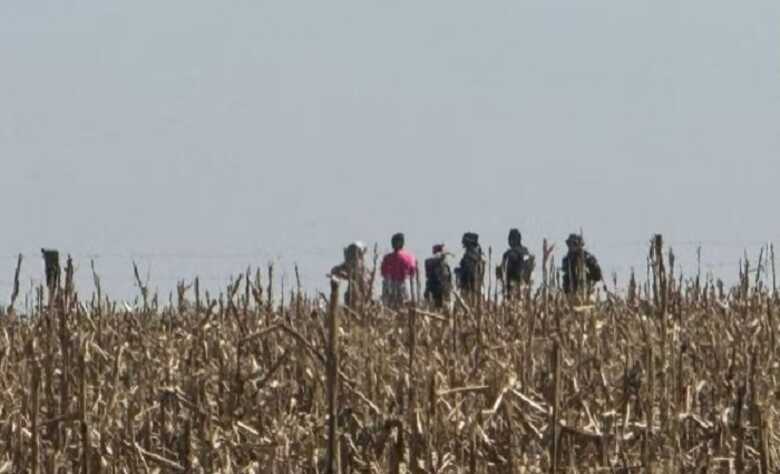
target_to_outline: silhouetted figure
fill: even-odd
[[[367,297],[369,284],[368,275],[365,266],[364,259],[367,248],[362,242],[356,241],[347,246],[344,250],[344,262],[338,265],[331,270],[331,275],[347,281],[347,289],[345,293],[345,304],[351,308],[357,308],[360,304]]]
[[[41,249],[45,266],[45,274],[47,287],[51,291],[59,286],[60,278],[60,272],[59,253],[57,250],[47,249]]]
[[[563,289],[568,294],[576,294],[582,284],[586,284],[586,293],[589,293],[594,284],[602,280],[602,271],[596,258],[584,249],[585,245],[583,238],[579,235],[571,233],[566,242],[568,249],[568,253],[563,259],[562,263],[563,281]]]
[[[433,246],[432,252],[433,256],[425,260],[425,268],[426,284],[424,296],[430,302],[437,308],[442,308],[449,303],[451,297],[452,287],[452,272],[449,264],[447,261],[448,254],[445,250],[444,244],[438,244]]]
[[[522,286],[531,284],[531,278],[535,264],[535,258],[522,243],[522,236],[518,229],[514,228],[509,231],[508,239],[509,249],[504,253],[501,264],[498,269],[497,276],[503,283],[506,296],[511,297],[512,293]]]
[[[485,265],[485,261],[484,254],[479,243],[479,238],[478,234],[472,232],[468,232],[463,235],[462,242],[464,249],[464,254],[456,271],[456,276],[458,287],[464,294],[480,294],[482,289]]]

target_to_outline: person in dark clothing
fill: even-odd
[[[581,288],[580,284],[585,284],[589,294],[594,284],[602,280],[602,271],[596,258],[584,249],[585,245],[583,238],[579,235],[571,233],[566,242],[568,249],[568,253],[563,259],[562,263],[563,281],[563,289],[568,294],[574,294]]]
[[[50,291],[52,291],[58,287],[60,282],[60,273],[61,271],[60,266],[59,253],[57,250],[49,249],[41,249],[44,260],[45,268],[46,284]]]
[[[462,242],[464,249],[464,254],[456,271],[456,275],[459,289],[465,293],[472,293],[479,294],[482,289],[485,265],[485,261],[484,254],[478,241],[479,237],[477,233],[468,232],[463,235]]]
[[[438,244],[433,246],[433,256],[425,260],[425,268],[426,284],[424,296],[427,300],[433,303],[434,307],[439,309],[449,304],[452,288],[452,273],[447,258],[450,254],[445,251],[444,244]]]
[[[522,236],[518,229],[514,228],[509,231],[508,239],[509,249],[504,253],[501,265],[498,267],[497,276],[503,283],[506,295],[511,296],[512,292],[522,285],[530,285],[531,281],[531,277],[535,264],[535,258],[522,243]]]

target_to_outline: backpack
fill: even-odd
[[[426,282],[426,290],[435,293],[444,294],[451,292],[452,280],[452,272],[444,257],[433,257],[425,260]]]
[[[510,249],[506,254],[506,275],[508,281],[517,282],[529,283],[535,264],[535,259],[524,246],[516,249]]]
[[[591,285],[603,279],[602,271],[595,257],[586,251],[583,251],[581,257],[576,254],[570,253],[565,256],[562,262],[563,280],[564,290],[567,292],[575,292],[579,287],[580,281],[580,277],[577,258],[582,258],[583,270],[585,274],[583,277],[586,284]]]

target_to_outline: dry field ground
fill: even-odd
[[[657,259],[651,265],[650,281],[629,287],[625,298],[602,292],[597,301],[578,304],[544,283],[511,303],[489,298],[458,305],[448,315],[415,305],[396,312],[368,302],[352,311],[325,294],[310,298],[298,291],[275,294],[267,274],[242,275],[222,293],[214,296],[182,284],[177,295],[163,305],[141,285],[142,296],[134,308],[107,301],[98,288],[91,297],[80,298],[67,269],[53,298],[41,288],[36,310],[27,316],[8,311],[0,320],[0,472],[205,472],[392,472],[492,473],[555,472],[774,472],[780,467],[780,374],[777,344],[780,301],[773,290],[756,283],[765,279],[746,265],[737,287],[728,290],[712,282],[680,280]]]

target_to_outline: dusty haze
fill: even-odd
[[[695,271],[695,247],[703,242],[706,269],[732,275],[745,248],[755,257],[762,242],[780,240],[776,206],[780,176],[780,4],[775,0],[595,1],[392,2],[204,1],[130,2],[6,0],[0,6],[0,194],[4,224],[0,239],[0,301],[9,295],[15,253],[26,254],[24,287],[42,274],[39,247],[56,247],[77,257],[81,285],[89,292],[88,259],[93,255],[109,294],[124,298],[134,294],[130,261],[134,258],[164,293],[179,279],[199,273],[210,286],[221,285],[231,273],[275,260],[291,282],[292,263],[299,261],[307,288],[323,288],[325,271],[339,260],[344,243],[356,238],[388,248],[390,233],[403,230],[412,249],[423,257],[437,240],[457,249],[461,232],[474,229],[499,251],[510,226],[521,227],[527,244],[539,255],[543,236],[559,242],[581,226],[607,272],[643,269],[647,238],[660,231],[673,243],[686,272]]]

